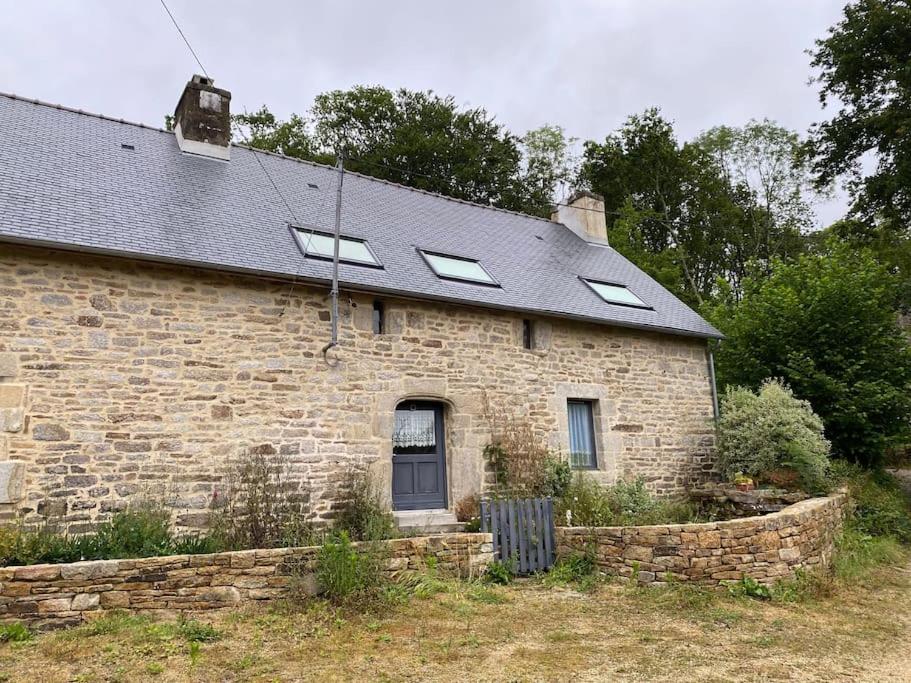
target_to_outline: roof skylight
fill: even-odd
[[[642,308],[652,308],[626,287],[622,285],[591,280],[584,278],[579,278],[605,301],[612,304]]]
[[[334,256],[334,238],[332,234],[307,230],[302,228],[295,228],[293,232],[302,251],[309,257],[332,260]],[[339,260],[343,262],[382,268],[382,265],[366,241],[362,239],[340,236],[339,241]]]
[[[500,285],[477,260],[418,250],[431,269],[439,278],[456,280],[498,286]]]

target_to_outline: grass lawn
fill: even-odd
[[[199,621],[178,622],[115,614],[72,630],[39,635],[25,642],[0,644],[0,681],[214,681],[357,680],[522,681],[526,680],[697,681],[911,681],[911,574],[907,555],[899,567],[880,567],[848,586],[839,585],[831,597],[801,603],[768,603],[686,588],[646,589],[603,583],[589,592],[546,586],[535,579],[499,588],[443,581],[397,605],[367,614],[344,612],[317,600],[304,607],[260,606],[229,613],[196,615]]]

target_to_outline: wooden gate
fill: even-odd
[[[545,570],[552,566],[555,558],[553,504],[551,498],[536,498],[532,499],[481,500],[481,531],[492,533],[495,558],[503,562],[512,562],[517,574],[528,574]]]

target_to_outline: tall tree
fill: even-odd
[[[561,126],[546,124],[538,128],[527,132],[520,140],[520,147],[522,154],[521,172],[517,180],[518,184],[515,191],[514,208],[536,215],[548,216],[559,191],[567,189],[574,182],[578,167],[578,159],[571,148],[578,140],[568,137]]]
[[[337,152],[347,155],[346,168],[376,177],[457,198],[543,216],[548,216],[556,187],[570,175],[572,160],[568,150],[571,143],[558,126],[545,126],[520,138],[495,121],[483,108],[460,108],[452,97],[442,97],[430,91],[390,90],[380,87],[357,86],[347,91],[336,90],[318,95],[305,116],[294,115],[286,121],[279,120],[265,107],[254,113],[234,116],[234,123],[240,139],[254,147],[323,163],[332,163]]]
[[[750,269],[758,268],[768,273],[774,259],[791,257],[799,253],[802,247],[801,236],[812,228],[814,216],[809,202],[814,192],[812,178],[803,151],[803,146],[797,134],[766,119],[761,121],[751,121],[742,127],[718,126],[698,136],[694,142],[711,156],[722,173],[730,201],[738,207],[737,219],[727,232],[726,269],[724,276],[738,293],[742,281]]]
[[[824,107],[836,101],[841,106],[831,119],[814,127],[809,148],[818,181],[824,185],[843,175],[849,175],[848,186],[854,201],[851,211],[857,216],[893,230],[904,231],[911,229],[911,66],[911,3],[907,0],[858,0],[845,6],[843,19],[831,29],[827,37],[816,42],[812,63],[819,71],[820,99]],[[875,162],[875,168],[869,175],[863,172],[867,158]]]
[[[617,132],[607,136],[603,143],[586,141],[579,176],[581,183],[604,196],[610,242],[622,253],[638,264],[677,294],[691,301],[699,302],[711,287],[713,276],[705,274],[714,269],[705,267],[702,250],[689,243],[692,232],[687,209],[694,189],[695,161],[678,146],[672,125],[662,117],[658,109],[652,108],[639,115],[631,115]]]
[[[746,278],[742,301],[717,304],[708,315],[726,336],[716,356],[719,385],[759,386],[766,378],[781,378],[823,418],[827,438],[831,440],[835,455],[870,464],[879,462],[886,447],[908,438],[911,409],[911,350],[894,313],[896,280],[866,251],[833,244],[828,253],[803,255],[791,263],[775,263],[770,274]]]

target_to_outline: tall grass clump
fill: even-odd
[[[353,545],[347,533],[343,531],[325,541],[318,552],[316,564],[316,576],[321,594],[330,601],[336,604],[352,606],[365,606],[377,600],[386,581],[383,571],[385,557],[379,544],[368,542],[359,547]]]

